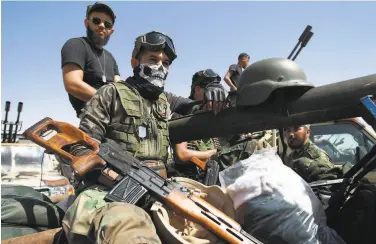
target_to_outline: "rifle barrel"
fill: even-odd
[[[18,128],[19,127],[20,117],[21,111],[22,113],[23,104],[24,103],[20,102],[18,104],[17,113],[18,111],[17,119],[15,123],[16,127],[15,128],[15,132],[14,132],[12,141],[15,142],[16,140]]]
[[[5,108],[5,118],[3,122],[4,126],[3,131],[3,137],[2,142],[5,142],[6,138],[7,138],[6,129],[8,121],[8,114],[10,110],[10,101],[6,101]]]
[[[316,123],[362,116],[362,108],[360,100],[363,96],[371,95],[376,96],[376,74],[361,77],[330,84],[314,88],[308,91],[298,99],[286,104],[290,116],[285,116],[272,112],[276,105],[262,105],[243,109],[234,107],[230,107],[215,116],[210,112],[201,112],[175,119],[170,120],[169,124],[170,138],[173,143],[177,143],[205,138],[225,136],[235,134],[246,133],[266,130],[297,125]]]
[[[308,36],[312,28],[312,26],[308,25],[307,25],[305,29],[300,36],[297,43],[294,48],[291,52],[288,57],[289,60],[295,52],[299,45],[302,43],[302,46],[304,41]],[[298,55],[300,51],[298,51],[298,54],[294,56],[296,57]],[[308,40],[307,43],[309,40],[308,38]]]

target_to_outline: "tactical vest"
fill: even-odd
[[[168,120],[171,113],[166,95],[162,92],[157,101],[151,102],[151,108],[148,110],[148,101],[141,96],[136,89],[129,87],[124,82],[117,82],[112,83],[116,88],[118,92],[122,106],[127,114],[124,119],[117,128],[111,127],[108,132],[108,137],[114,140],[122,141],[123,149],[125,145],[125,151],[142,160],[161,160],[166,163],[168,156],[169,137],[168,126]]]

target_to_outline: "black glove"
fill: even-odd
[[[217,81],[216,81],[208,84],[205,89],[204,100],[205,104],[208,101],[225,102],[226,98],[226,93],[224,87]]]
[[[204,96],[204,104],[205,110],[213,111],[215,115],[216,114],[224,110],[224,109],[226,105],[226,93],[222,85],[217,81],[216,82],[212,82],[207,85],[205,89]]]

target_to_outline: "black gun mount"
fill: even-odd
[[[298,50],[295,55],[292,59],[294,61],[300,53],[305,46],[306,46],[313,35],[314,33],[310,30],[312,30],[312,26],[308,25],[307,25],[305,29],[299,38],[297,43],[292,51],[288,57],[288,59],[290,59],[300,44],[301,44],[300,48]]]
[[[15,143],[17,138],[17,132],[19,132],[22,128],[22,121],[20,121],[20,115],[22,111],[23,105],[22,101],[18,103],[17,113],[17,120],[14,122],[8,120],[8,116],[10,109],[11,102],[10,101],[6,101],[5,108],[5,118],[2,122],[3,129],[2,136],[2,143]],[[9,127],[8,131],[7,129],[8,125]]]

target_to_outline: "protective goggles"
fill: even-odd
[[[177,57],[174,45],[172,39],[168,36],[160,32],[153,31],[141,36],[139,36],[136,40],[135,47],[133,51],[132,56],[134,58],[138,55],[142,47],[152,51],[157,51],[163,49],[168,57],[169,57],[171,62]]]
[[[194,85],[198,85],[199,86],[204,87],[209,84],[209,83],[215,81],[213,80],[220,81],[221,79],[221,77],[211,69],[206,69],[206,70],[198,72],[198,77],[193,81]]]

